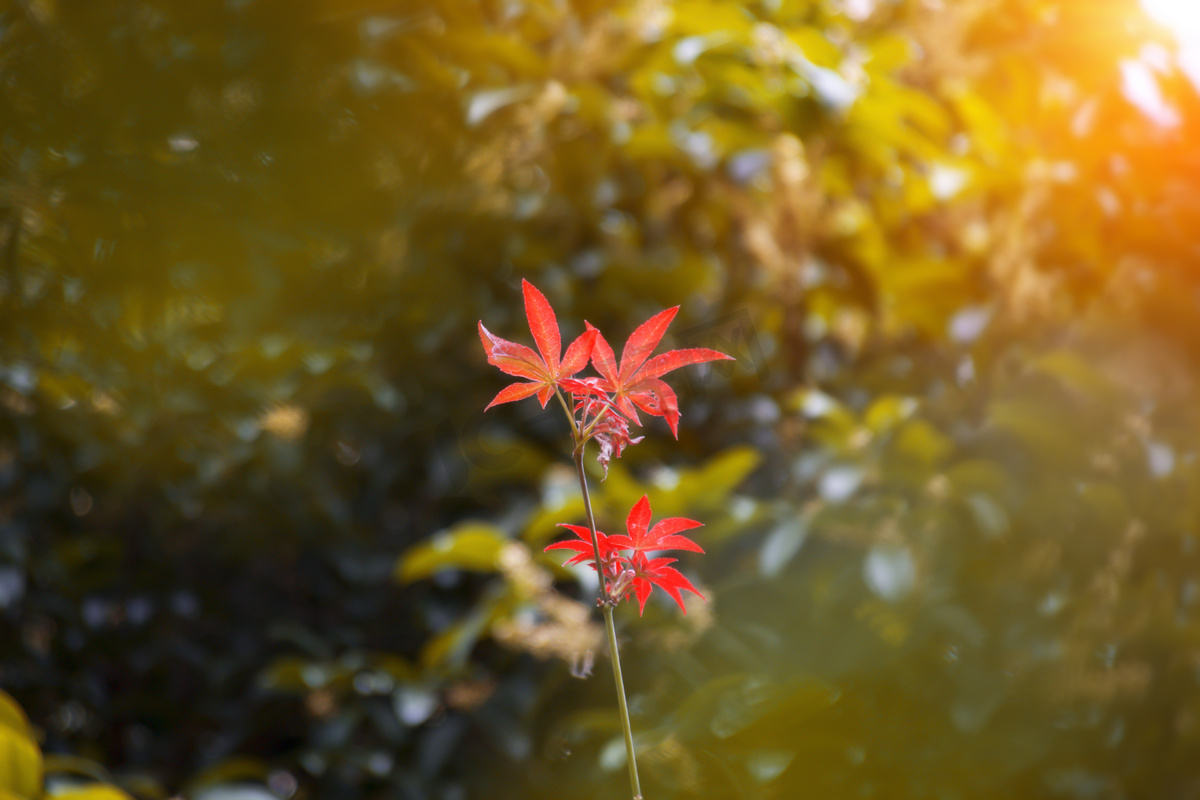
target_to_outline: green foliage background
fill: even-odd
[[[1200,797],[1198,370],[1196,90],[1169,62],[1172,41],[1127,0],[673,0],[231,0],[227,3],[12,0],[0,9],[0,684],[30,717],[0,697],[0,798],[60,795],[208,798],[620,797],[624,791],[621,737],[585,583],[540,553],[560,522],[581,520],[560,426],[533,405],[479,411],[502,384],[483,360],[473,325],[527,342],[518,294],[522,276],[547,293],[570,337],[589,319],[617,342],[651,312],[682,303],[671,344],[727,348],[739,361],[682,378],[680,442],[655,421],[597,491],[602,528],[616,529],[634,500],[649,491],[657,515],[696,516],[707,555],[682,564],[710,598],[681,618],[666,604],[620,620],[647,798]],[[1150,63],[1176,124],[1153,123],[1121,94],[1121,69]]]

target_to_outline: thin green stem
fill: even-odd
[[[594,516],[583,462],[585,442],[577,445],[573,454],[577,473],[580,484],[596,562],[597,572],[599,579],[599,603],[605,607],[609,605],[611,599],[607,593],[605,568],[608,564],[602,558]]]
[[[567,403],[562,393],[556,386],[555,389],[555,395],[559,401],[568,419],[571,428],[573,440],[578,448],[579,432],[574,415]]]
[[[593,432],[596,427],[610,409],[607,406],[600,410],[585,430],[581,432],[580,438],[585,442],[590,439]]]
[[[596,526],[583,462],[586,440],[576,444],[573,455],[579,479],[592,541],[600,585],[599,592],[599,603],[603,609],[617,695],[627,754],[627,763],[633,800],[642,800],[627,701],[625,693],[613,615],[614,599],[607,594],[605,564],[601,559]]]
[[[603,610],[605,620],[618,701],[626,748],[629,778],[634,800],[642,800],[627,700],[625,694],[614,621],[612,605],[604,605]]]

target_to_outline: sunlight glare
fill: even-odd
[[[1179,66],[1195,87],[1200,92],[1200,0],[1141,0],[1142,7],[1148,16],[1171,32],[1179,45],[1178,60]]]
[[[1196,0],[1141,0],[1142,7],[1151,18],[1172,32],[1182,46],[1200,46],[1200,2]]]

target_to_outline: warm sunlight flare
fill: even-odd
[[[1200,47],[1200,0],[1142,0],[1142,6],[1150,17],[1172,31],[1182,45],[1189,47]]]
[[[1141,0],[1143,8],[1151,18],[1172,32],[1179,45],[1178,66],[1200,91],[1200,0]]]

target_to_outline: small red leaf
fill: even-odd
[[[639,603],[639,617],[643,614],[645,605],[652,590],[652,585],[648,580],[644,579],[635,578],[633,582],[634,589]]]
[[[678,534],[679,531],[702,527],[702,523],[687,518],[668,518],[661,521],[648,531],[647,538],[655,543],[655,549],[671,549],[684,550],[703,553],[704,551],[700,546],[687,537]]]
[[[627,417],[630,421],[639,426],[642,424],[638,415],[635,407],[630,398],[624,395],[618,394],[613,399],[614,405],[620,413]]]
[[[492,351],[497,337],[496,337],[488,331],[480,320],[478,326],[479,335],[486,354],[490,360],[492,355]]]
[[[568,348],[559,369],[559,378],[569,378],[584,368],[592,356],[595,340],[599,331],[587,330],[573,341]]]
[[[480,321],[478,325],[480,335],[489,363],[497,367],[507,374],[539,381],[543,381],[548,377],[540,358],[531,348],[509,341],[490,333]]]
[[[692,348],[688,349],[669,351],[654,357],[648,361],[637,372],[635,379],[656,378],[670,371],[686,366],[718,360],[735,360],[731,356],[714,350],[703,348]]]
[[[560,385],[567,391],[582,398],[589,396],[607,398],[607,393],[603,387],[600,379],[596,378],[586,378],[581,380],[568,378],[562,381]]]
[[[528,281],[522,280],[527,319],[540,354],[527,347],[494,335],[479,321],[478,327],[480,338],[489,362],[507,374],[533,381],[535,385],[532,389],[514,389],[502,393],[489,406],[536,394],[543,408],[563,381],[583,369],[590,358],[594,339],[599,334],[590,329],[575,340],[568,349],[566,360],[560,363],[561,341],[554,311],[542,293]]]
[[[676,569],[667,565],[676,560],[661,558],[649,561],[643,568],[647,581],[661,588],[671,596],[679,606],[682,612],[686,615],[686,607],[682,597],[682,591],[689,591],[704,599],[703,595]]]
[[[630,388],[628,397],[636,406],[652,416],[659,416],[665,418],[674,436],[678,439],[678,424],[680,416],[678,409],[678,398],[668,384],[658,378],[649,378],[639,382]]]
[[[560,523],[559,527],[567,528],[576,534],[578,540],[570,540],[554,543],[544,548],[545,553],[555,549],[566,549],[576,551],[577,555],[565,562],[564,566],[582,563],[586,561],[595,561],[590,529],[582,526]],[[597,530],[597,540],[599,544],[601,553],[601,560],[607,561],[616,549],[612,544],[612,538]]]
[[[533,383],[517,383],[509,386],[500,391],[492,401],[485,407],[485,411],[496,405],[512,402],[526,398],[538,392],[540,385]]]
[[[591,323],[585,322],[587,329],[596,332],[591,358],[593,365],[600,374],[611,384],[617,382],[618,370],[617,363],[611,347],[601,333]]]
[[[679,534],[680,531],[701,527],[703,523],[685,518],[667,518],[649,528],[652,510],[646,495],[632,507],[627,519],[628,536],[616,535],[609,537],[612,546],[622,549],[632,549],[637,554],[653,551],[671,549],[680,549],[704,553],[703,549],[688,538]]]
[[[546,378],[544,371],[538,367],[522,360],[502,357],[489,359],[489,361],[503,372],[510,375],[540,382],[544,382]]]
[[[679,411],[676,393],[658,377],[679,367],[716,360],[724,360],[732,358],[715,350],[699,348],[671,351],[647,360],[664,335],[667,328],[678,312],[678,306],[659,313],[638,327],[625,343],[619,367],[615,361],[611,347],[597,330],[592,352],[592,363],[604,379],[596,385],[602,390],[611,394],[611,403],[621,414],[636,424],[641,425],[637,409],[666,420],[674,436],[678,438]],[[588,330],[596,330],[590,323],[586,323]]]
[[[677,306],[656,314],[636,329],[627,341],[622,353],[619,372],[619,377],[622,382],[628,382],[643,364],[651,352],[656,348],[670,323],[677,314],[679,307]]]
[[[633,507],[627,518],[627,529],[636,549],[645,549],[638,546],[645,539],[652,514],[652,510],[647,495],[643,496]]]
[[[543,294],[527,280],[523,279],[522,284],[528,323],[535,342],[551,374],[557,373],[561,351],[561,340],[555,313]]]

